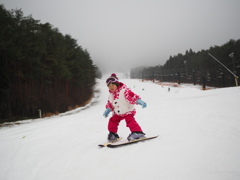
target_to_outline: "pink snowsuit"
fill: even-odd
[[[121,83],[119,83],[117,90],[113,92],[109,91],[110,92],[108,100],[106,107],[107,108],[111,109],[112,112],[113,110],[113,116],[109,119],[108,128],[109,132],[117,133],[118,129],[118,126],[121,120],[125,119],[126,123],[126,126],[129,127],[131,132],[142,132],[142,130],[138,123],[136,121],[134,117],[136,113],[135,106],[136,102],[140,97],[132,92],[125,84]]]

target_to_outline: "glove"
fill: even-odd
[[[142,108],[146,108],[147,106],[147,104],[143,101],[140,99],[139,99],[135,102],[138,104],[142,106]]]
[[[103,116],[106,118],[111,111],[112,110],[108,108],[104,111]]]

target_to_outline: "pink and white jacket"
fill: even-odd
[[[110,92],[106,106],[107,109],[108,107],[112,111],[119,116],[123,117],[129,114],[131,114],[135,115],[136,113],[135,106],[136,102],[140,97],[131,91],[125,84],[122,83],[121,82],[116,91],[113,92],[109,91]]]

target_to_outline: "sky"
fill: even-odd
[[[127,72],[131,68],[142,66],[151,66],[164,65],[170,56],[174,56],[180,53],[185,54],[186,50],[191,49],[196,52],[206,49],[216,45],[220,46],[226,43],[231,39],[238,40],[240,37],[240,1],[238,0],[137,0],[43,0],[39,1],[35,0],[0,0],[0,4],[3,4],[7,10],[16,9],[22,9],[24,16],[32,15],[33,18],[43,23],[49,22],[63,34],[70,34],[72,38],[77,39],[78,45],[89,52],[94,64],[98,66],[103,73],[112,72]]]

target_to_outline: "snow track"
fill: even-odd
[[[129,180],[157,180],[161,179],[166,180],[236,180],[240,179],[240,112],[240,87],[203,91],[196,87],[191,86],[173,87],[168,93],[168,88],[149,82],[142,82],[138,80],[120,79],[123,83],[128,85],[133,91],[141,96],[148,106],[144,110],[138,105],[136,118],[147,136],[160,135],[157,139],[115,149],[103,148],[98,148],[98,144],[105,142],[107,135],[107,120],[102,116],[108,96],[108,91],[104,80],[98,80],[97,89],[101,91],[93,98],[91,106],[77,109],[54,117],[35,120],[28,120],[29,123],[0,129],[0,179],[7,180],[91,180],[102,179],[109,180],[113,179],[120,180],[124,179]],[[125,138],[130,133],[123,120],[119,127],[119,135]]]

